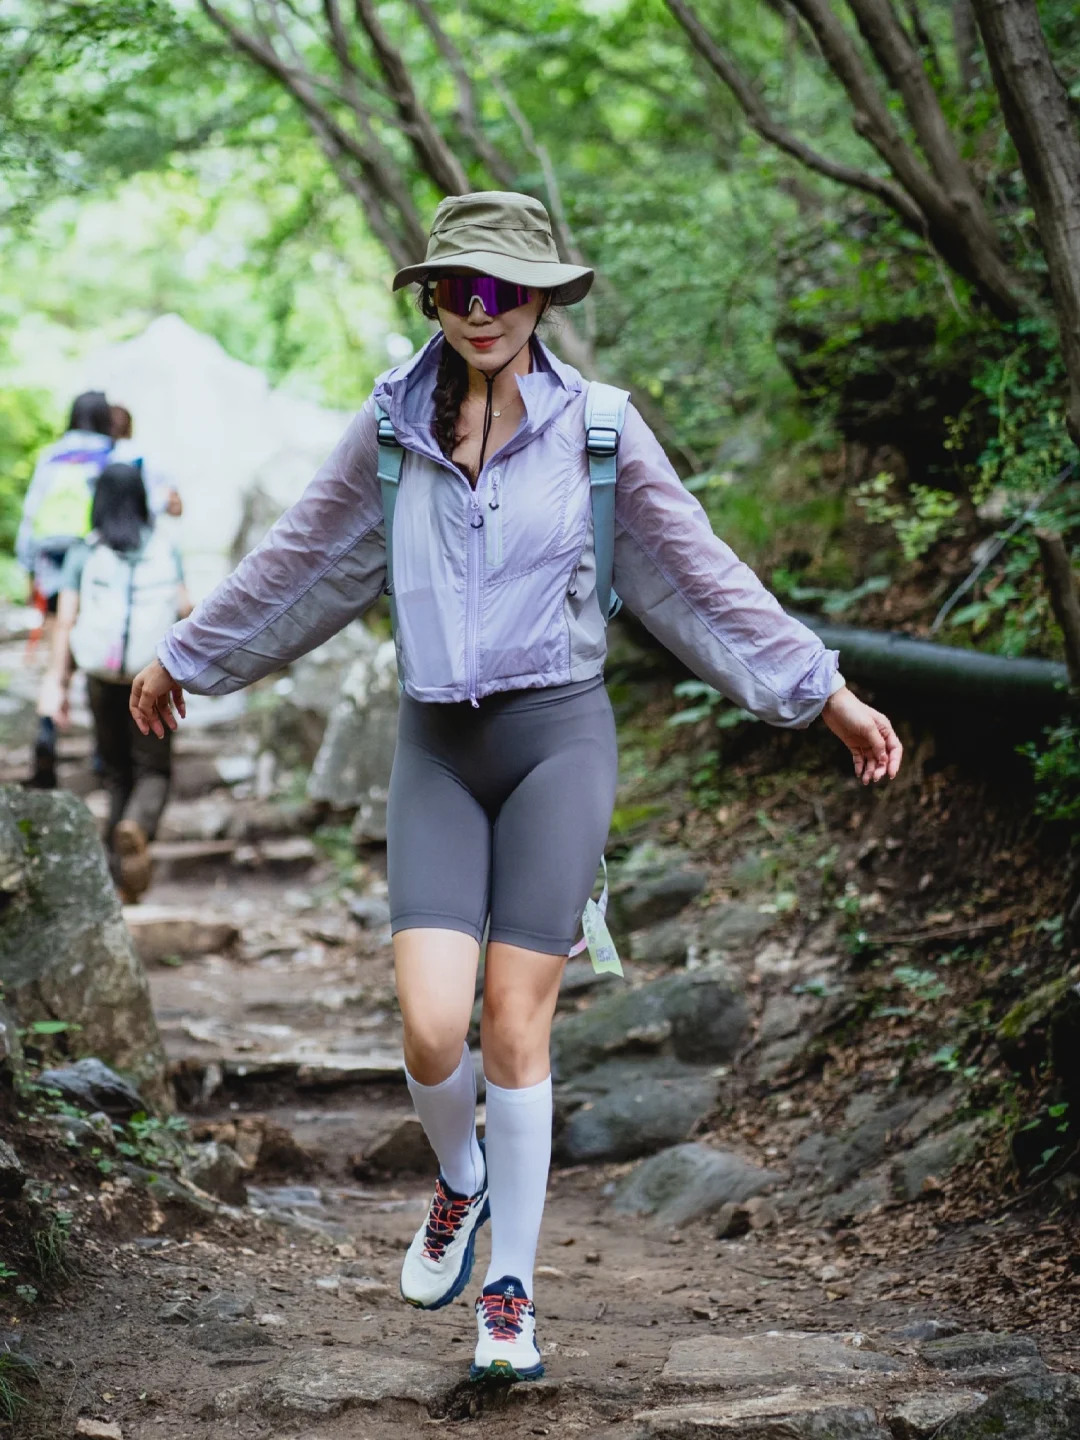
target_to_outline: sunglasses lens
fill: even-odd
[[[495,316],[528,303],[530,296],[530,288],[483,275],[466,276],[443,276],[437,280],[434,289],[435,306],[461,316],[469,315],[474,298],[479,299],[484,311],[490,316]]]

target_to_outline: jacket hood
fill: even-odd
[[[440,331],[411,359],[383,374],[375,381],[374,400],[388,413],[399,441],[408,448],[444,464],[446,460],[439,449],[433,433],[435,383],[445,338]],[[532,370],[526,375],[516,377],[526,414],[525,423],[506,448],[507,454],[520,449],[556,419],[573,399],[582,393],[586,384],[577,370],[558,359],[535,335],[532,340]]]

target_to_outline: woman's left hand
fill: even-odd
[[[851,751],[856,775],[864,785],[896,776],[901,763],[902,746],[888,718],[862,702],[845,686],[830,697],[821,713],[823,721]]]

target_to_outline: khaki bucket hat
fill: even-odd
[[[447,270],[466,268],[509,282],[550,291],[552,303],[569,305],[583,299],[593,283],[593,269],[561,263],[551,229],[550,220],[543,203],[528,195],[512,192],[486,191],[448,197],[440,203],[433,222],[424,261],[401,269],[394,277],[393,290]]]

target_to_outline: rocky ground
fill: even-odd
[[[726,1437],[730,1440],[1066,1440],[1080,1434],[1080,1272],[1070,1176],[1049,1160],[1017,1184],[1004,1111],[1029,1065],[1028,1108],[1039,1123],[1065,1114],[1036,1049],[1073,981],[1053,945],[1053,870],[1032,827],[963,776],[946,788],[925,744],[892,797],[861,795],[814,742],[737,743],[721,776],[704,764],[694,725],[668,730],[669,689],[614,688],[623,727],[624,780],[610,854],[627,981],[569,964],[554,1036],[556,1159],[536,1281],[545,1380],[510,1390],[469,1386],[473,1294],[433,1317],[407,1309],[396,1296],[399,1262],[429,1198],[432,1165],[404,1088],[377,814],[330,816],[290,773],[310,763],[304,717],[293,712],[271,750],[258,703],[244,720],[204,711],[178,744],[176,792],[158,843],[153,891],[123,916],[145,968],[172,1091],[185,1121],[139,1118],[140,1100],[69,1059],[88,1050],[49,997],[76,993],[79,961],[62,987],[20,979],[24,1070],[52,1064],[52,1079],[0,1106],[0,1130],[19,1150],[0,1165],[7,1203],[0,1416],[9,1384],[28,1397],[14,1433],[43,1440],[73,1435],[178,1440],[235,1435],[290,1440],[402,1440],[443,1427],[499,1436]],[[64,781],[100,816],[85,732],[65,742]],[[9,789],[4,804],[25,847],[48,848],[41,812]],[[40,1262],[47,1216],[71,1237],[54,1270]],[[3,879],[4,916],[20,913],[20,881]],[[24,762],[13,740],[0,760],[13,780]],[[75,835],[79,817],[65,808],[48,823]]]

